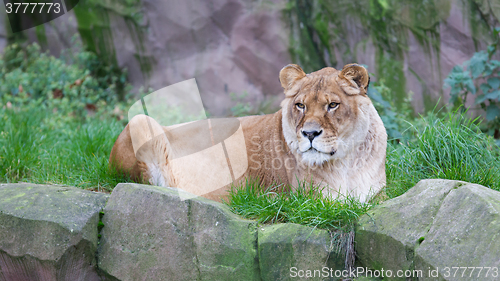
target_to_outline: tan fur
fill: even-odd
[[[335,196],[349,194],[354,195],[365,201],[378,193],[385,184],[385,164],[387,135],[382,122],[366,93],[370,79],[365,68],[356,64],[349,64],[340,71],[333,68],[326,68],[306,75],[298,65],[287,65],[280,73],[280,81],[284,89],[285,97],[282,103],[282,109],[273,114],[240,118],[247,153],[248,169],[235,181],[240,182],[248,177],[260,179],[261,183],[265,185],[277,182],[296,186],[298,180],[304,180],[327,186],[325,195]],[[169,143],[169,134],[176,126],[162,127],[152,118],[139,114],[133,118],[117,139],[110,155],[110,165],[140,181],[152,184],[183,188],[192,176],[193,170],[189,163],[173,160],[171,155],[175,154]],[[199,159],[201,169],[209,169],[226,164],[225,160]],[[227,194],[230,184],[202,196],[219,201]],[[209,181],[217,181],[217,173]],[[160,127],[166,134],[150,133],[161,131]],[[138,134],[132,142],[131,134]],[[308,138],[315,135],[312,141]]]

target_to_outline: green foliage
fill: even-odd
[[[1,173],[0,178],[2,182],[11,180],[16,181],[21,178],[24,178],[30,168],[36,166],[38,161],[40,143],[46,136],[39,133],[40,131],[36,125],[42,118],[46,118],[47,113],[37,110],[30,112],[25,112],[22,114],[17,114],[11,110],[0,108],[0,169]]]
[[[255,219],[262,223],[290,222],[330,230],[338,230],[351,231],[359,216],[367,212],[371,205],[361,203],[356,199],[350,196],[345,197],[341,196],[337,199],[325,198],[322,196],[323,187],[316,186],[303,182],[299,182],[297,188],[276,184],[266,188],[259,185],[258,180],[247,180],[245,184],[237,187],[233,186],[230,192],[229,199],[226,203],[234,212],[246,218]],[[285,190],[290,190],[292,191],[276,193],[276,189]]]
[[[111,190],[117,183],[130,180],[108,169],[108,158],[115,139],[123,128],[123,111],[129,105],[121,99],[127,98],[119,92],[131,88],[126,81],[126,73],[99,61],[93,53],[85,52],[64,53],[61,59],[42,52],[36,43],[25,47],[18,44],[14,44],[7,47],[0,61],[0,182],[10,182],[25,181],[37,183],[53,183],[70,185],[99,190]]]
[[[476,52],[471,59],[460,65],[455,66],[447,77],[444,82],[444,87],[450,87],[450,102],[457,108],[465,104],[470,94],[475,96],[474,104],[479,106],[486,113],[486,117],[489,133],[500,139],[500,61],[492,59],[497,50],[498,41],[488,47],[487,51]],[[497,34],[500,33],[500,28],[495,28]]]
[[[500,191],[500,148],[496,145],[491,137],[481,132],[475,120],[468,118],[465,113],[449,113],[445,118],[438,118],[433,114],[423,118],[410,127],[404,140],[398,144],[388,144],[386,168],[387,180],[386,194],[391,198],[401,195],[422,179],[437,178],[466,181],[479,184]]]
[[[0,59],[0,103],[5,104],[9,103],[15,106],[23,106],[35,101],[46,106],[50,110],[60,111],[66,114],[82,117],[86,115],[87,111],[108,110],[126,97],[122,92],[131,88],[126,84],[126,73],[119,71],[114,67],[105,65],[99,61],[93,53],[87,52],[79,52],[67,57],[70,63],[61,58],[56,58],[46,53],[41,52],[40,47],[35,43],[25,47],[15,44],[8,46],[5,50],[5,54]]]
[[[394,94],[391,88],[387,87],[383,78],[381,80],[370,84],[367,94],[371,99],[385,126],[388,136],[388,141],[397,141],[402,138],[402,133],[407,127],[407,121],[413,119],[413,110],[411,106],[411,102],[412,92],[409,93],[405,99],[401,109],[397,111],[395,104]]]
[[[245,93],[239,96],[238,96],[234,93],[230,93],[231,100],[236,103],[234,106],[230,108],[231,112],[233,116],[238,117],[250,115],[253,110],[253,106],[248,102],[244,102],[243,99],[247,97],[249,93]]]
[[[85,1],[80,1],[78,5],[74,8],[74,12],[78,26],[79,36],[83,42],[87,50],[99,55],[99,60],[104,62],[109,65],[117,65],[116,52],[113,37],[117,35],[112,30],[111,18],[119,15],[122,19],[131,35],[131,39],[137,53],[135,57],[138,61],[143,75],[146,77],[150,74],[154,60],[151,56],[147,54],[144,44],[148,31],[147,25],[144,25],[143,15],[142,2],[138,0],[118,0],[110,1],[89,0]]]
[[[251,105],[253,104],[244,100],[249,94],[245,92],[245,93],[238,95],[235,93],[230,93],[231,100],[237,104],[230,108],[231,115],[235,117],[239,117],[253,115],[258,115],[274,113],[279,109],[273,105],[276,98],[265,98],[263,101],[256,105]]]

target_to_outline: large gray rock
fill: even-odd
[[[104,206],[108,196],[104,194],[92,192],[70,187],[30,184],[0,184],[0,280],[80,280],[84,281],[93,280],[100,280],[95,268],[95,254],[98,242],[98,232],[99,212]]]
[[[360,262],[365,266],[375,269],[391,270],[394,277],[398,271],[415,270],[415,274],[420,274],[419,280],[498,280],[491,271],[488,277],[485,269],[479,277],[471,274],[472,268],[462,277],[462,270],[454,276],[452,267],[500,267],[500,244],[498,238],[500,231],[500,193],[479,185],[449,180],[423,180],[403,195],[379,205],[360,218],[356,233],[356,251]],[[452,271],[447,275],[447,268]],[[475,274],[480,273],[477,268]],[[406,278],[393,278],[401,280]]]
[[[463,183],[459,182],[443,180],[425,180],[420,182],[406,193],[371,210],[359,220],[355,238],[356,242],[356,250],[358,258],[363,264],[375,269],[406,270],[412,267],[414,247],[418,244],[419,239],[427,233],[444,198],[450,190]]]
[[[203,198],[181,200],[178,189],[166,188],[134,184],[119,184],[114,190],[106,207],[103,219],[104,225],[98,258],[100,267],[104,272],[121,280],[215,280],[259,280],[259,273],[257,254],[257,230],[255,221],[242,220],[223,205]]]
[[[262,280],[296,280],[302,277],[312,276],[309,280],[335,280],[334,275],[330,273],[336,270],[344,270],[345,257],[345,253],[339,253],[341,250],[336,247],[337,243],[333,243],[334,239],[328,231],[316,229],[301,225],[288,223],[266,226],[259,229],[258,243],[259,247],[259,260]]]
[[[198,267],[200,275],[200,280],[259,280],[259,264],[257,258],[257,224],[253,221],[243,220],[238,216],[230,212],[226,206],[213,201],[199,198],[190,202],[191,206],[190,219],[192,225],[194,246],[197,254]]]
[[[500,280],[500,193],[482,186],[474,184],[467,184],[451,191],[443,201],[427,234],[423,237],[423,241],[415,251],[415,268],[425,271],[439,269],[439,280]],[[481,273],[479,267],[491,267],[489,275],[486,268]],[[458,272],[451,267],[477,267],[466,269],[460,268]],[[431,277],[421,280],[437,280]],[[450,274],[447,273],[446,267],[450,269]]]

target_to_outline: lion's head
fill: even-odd
[[[328,67],[307,75],[298,65],[291,64],[283,68],[280,73],[280,81],[285,93],[286,98],[282,103],[283,121],[283,131],[286,142],[293,153],[298,156],[303,163],[309,166],[320,166],[327,162],[348,157],[354,149],[365,141],[370,125],[370,117],[373,107],[369,98],[366,93],[369,83],[369,74],[363,66],[356,64],[347,64],[341,71]]]

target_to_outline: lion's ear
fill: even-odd
[[[370,80],[369,74],[365,67],[357,64],[349,64],[345,65],[338,76],[337,81],[341,87],[348,95],[365,94],[367,90]]]
[[[289,89],[294,83],[297,80],[302,78],[306,76],[306,74],[302,69],[301,67],[295,64],[290,64],[286,66],[280,71],[279,77],[281,84],[285,91]]]

